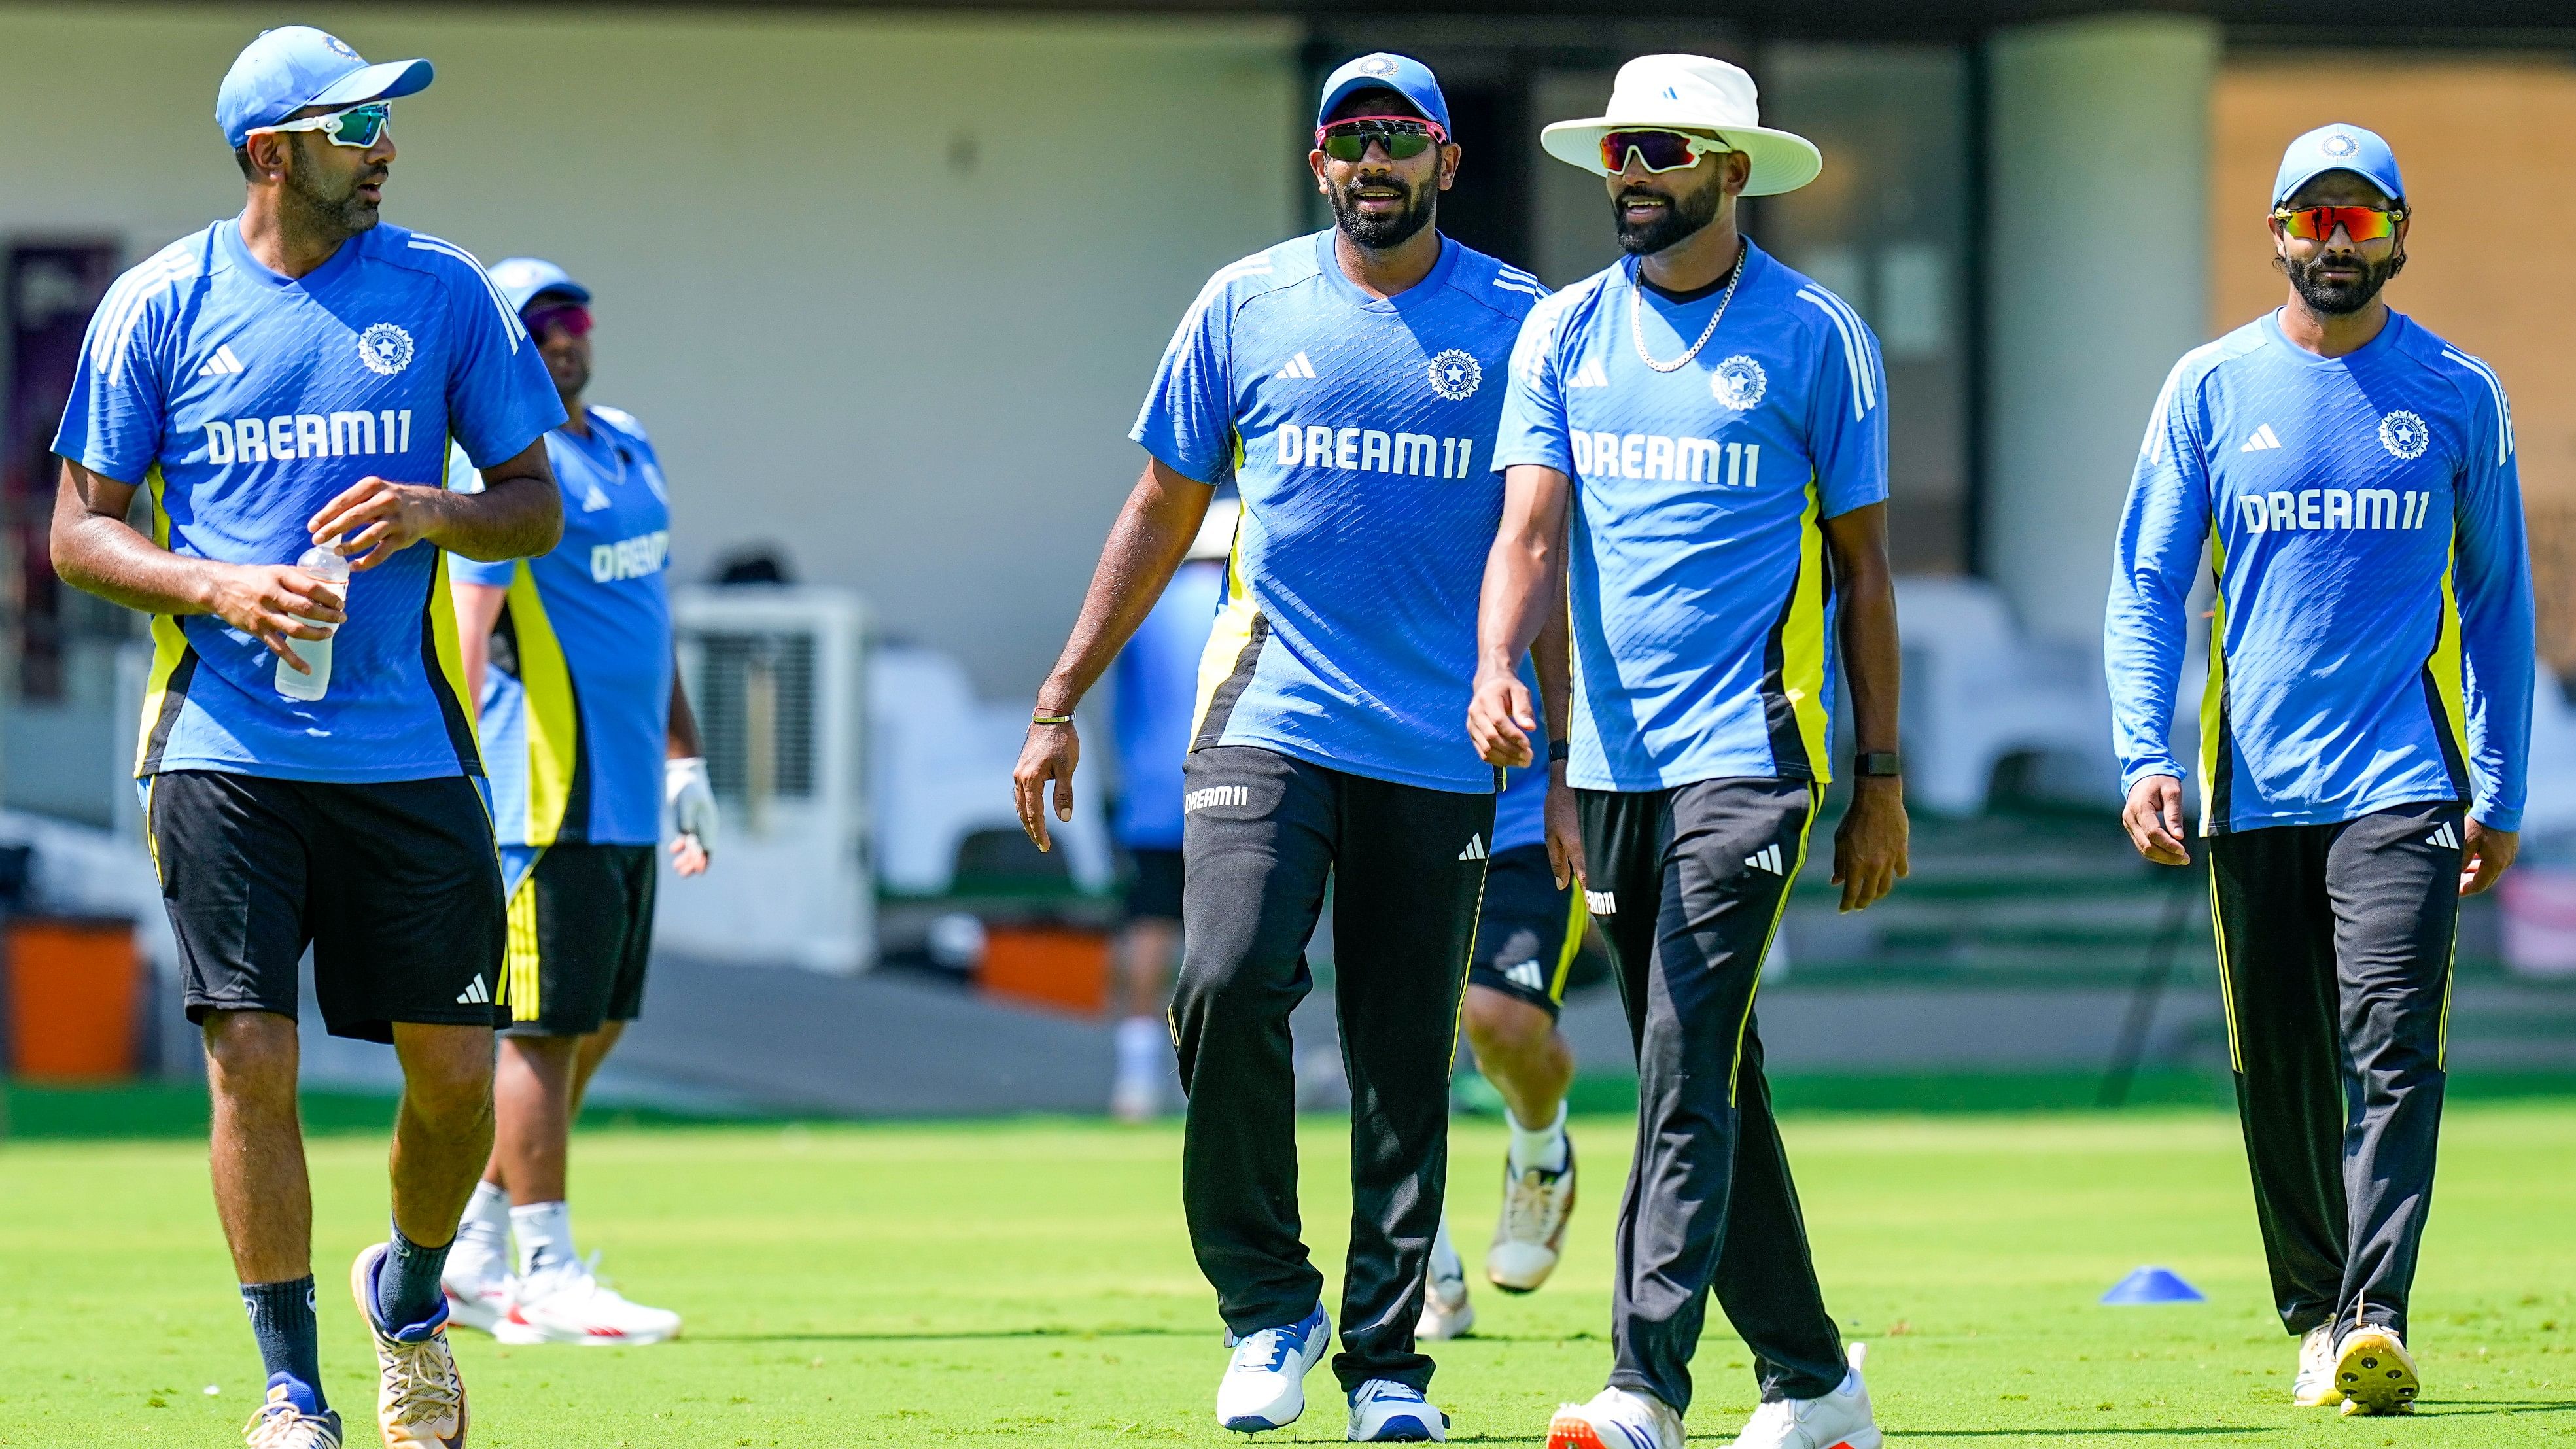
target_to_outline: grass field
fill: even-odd
[[[1208,1412],[1223,1349],[1177,1219],[1177,1130],[1044,1121],[982,1125],[630,1127],[584,1133],[575,1160],[579,1229],[636,1296],[688,1314],[687,1337],[649,1349],[509,1349],[460,1333],[478,1446],[796,1446],[1224,1440]],[[2293,1346],[2272,1320],[2233,1118],[2205,1110],[1904,1117],[1802,1113],[1788,1127],[1828,1294],[1851,1336],[1870,1341],[1872,1387],[1891,1439],[1976,1445],[2515,1445],[2576,1441],[2576,1102],[2455,1105],[2415,1318],[2429,1401],[2414,1420],[2340,1420],[2285,1404]],[[254,1404],[258,1373],[208,1201],[201,1145],[171,1140],[19,1141],[0,1148],[0,1445],[229,1445]],[[1454,1415],[1453,1442],[1532,1445],[1557,1400],[1589,1396],[1605,1372],[1608,1241],[1628,1126],[1600,1116],[1577,1121],[1588,1176],[1566,1263],[1544,1292],[1521,1300],[1480,1289],[1480,1334],[1439,1348],[1435,1398]],[[314,1141],[328,1389],[361,1428],[373,1403],[370,1359],[343,1287],[347,1261],[383,1224],[382,1137],[349,1133]],[[1320,1116],[1306,1125],[1308,1215],[1320,1261],[1337,1270],[1347,1196],[1336,1186],[1345,1124]],[[1752,1403],[1741,1344],[1714,1325],[1701,1353],[1696,1436],[1721,1444]],[[1473,1266],[1495,1207],[1499,1131],[1461,1123],[1452,1216]],[[2130,1267],[2171,1265],[2210,1294],[2204,1306],[2113,1309],[2093,1300]],[[1339,1440],[1340,1408],[1320,1370],[1308,1418],[1272,1440]]]

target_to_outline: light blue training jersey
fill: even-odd
[[[1440,260],[1422,282],[1390,299],[1371,298],[1342,273],[1330,230],[1290,240],[1217,271],[1181,321],[1130,436],[1177,473],[1206,483],[1237,482],[1244,501],[1222,609],[1202,663],[1192,748],[1251,744],[1359,775],[1438,790],[1491,792],[1496,781],[1465,735],[1482,571],[1501,516],[1501,482],[1488,468],[1509,351],[1522,319],[1546,291],[1529,275],[1444,238]]]
[[[1691,361],[1667,372],[1648,367],[1637,341],[1661,364],[1680,360],[1706,329],[1723,293],[1673,301],[1640,287],[1628,258],[1544,301],[1523,324],[1493,466],[1541,465],[1573,480],[1569,581],[1574,659],[1568,783],[1596,790],[1645,791],[1722,777],[1827,779],[1836,670],[1835,610],[1820,523],[1887,497],[1885,377],[1874,337],[1848,304],[1748,242],[1739,283],[1716,330]]]
[[[479,468],[505,463],[564,417],[536,347],[473,257],[449,242],[386,224],[359,234],[300,280],[276,274],[250,255],[229,218],[171,244],[117,280],[92,318],[54,451],[106,477],[149,490],[154,537],[179,555],[242,564],[293,564],[312,543],[305,525],[324,504],[365,477],[439,487],[451,438]],[[292,701],[275,691],[276,658],[262,642],[211,615],[155,616],[136,774],[195,769],[324,782],[378,782],[481,773],[442,551],[419,543],[351,580],[324,699]]]
[[[1116,689],[1114,737],[1120,768],[1119,796],[1112,827],[1120,844],[1128,849],[1179,851],[1182,845],[1184,814],[1183,770],[1192,735],[1199,668],[1223,595],[1227,568],[1219,560],[1204,558],[1185,561],[1112,666]]]
[[[2457,799],[2497,830],[2520,826],[2534,659],[2533,605],[2509,404],[2492,369],[2399,313],[2361,350],[2328,360],[2284,338],[2276,312],[2185,355],[2172,371],[2151,417],[2117,539],[2104,643],[2124,790],[2150,774],[2184,775],[2168,749],[2175,685],[2190,626],[2186,606],[2205,546],[2211,550],[2217,595],[2201,734],[2204,833],[2339,822],[2401,803]]]
[[[1491,849],[1496,853],[1523,846],[1543,844],[1545,837],[1544,809],[1549,773],[1547,760],[1548,740],[1543,722],[1529,733],[1534,755],[1532,765],[1507,769],[1505,787],[1498,797]]]
[[[673,669],[673,637],[666,587],[669,517],[666,483],[654,449],[641,424],[618,408],[587,406],[587,439],[562,426],[546,434],[546,450],[562,495],[564,534],[555,549],[538,558],[486,563],[457,559],[450,564],[457,581],[509,590],[480,701],[481,736],[491,784],[497,839],[505,846],[542,847],[562,843],[649,845],[659,841]],[[451,459],[450,487],[477,486],[460,453]]]

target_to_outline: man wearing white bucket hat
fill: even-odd
[[[1855,1344],[1848,1358],[1822,1300],[1763,1076],[1752,998],[1828,780],[1838,670],[1848,661],[1858,780],[1834,844],[1843,909],[1866,908],[1907,871],[1907,828],[1897,762],[1898,639],[1885,547],[1886,385],[1873,336],[1848,304],[1749,244],[1736,227],[1736,197],[1795,190],[1822,169],[1812,143],[1759,124],[1753,79],[1724,61],[1664,54],[1625,65],[1605,116],[1546,127],[1549,152],[1605,176],[1624,260],[1539,304],[1522,325],[1493,462],[1506,473],[1505,516],[1487,567],[1469,734],[1490,762],[1525,763],[1538,716],[1513,664],[1537,637],[1565,577],[1574,643],[1569,697],[1546,700],[1556,790],[1550,832],[1608,940],[1639,1056],[1641,1102],[1638,1144],[1616,1236],[1613,1372],[1603,1393],[1550,1422],[1550,1449],[1679,1449],[1706,1298],[1712,1292],[1751,1350],[1763,1401],[1735,1442],[1764,1449],[1875,1449],[1879,1442]]]

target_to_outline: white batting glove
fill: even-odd
[[[665,798],[671,809],[676,833],[685,840],[693,840],[699,850],[712,855],[718,834],[720,818],[705,759],[701,757],[668,758],[665,763]]]

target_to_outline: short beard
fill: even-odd
[[[560,375],[554,378],[560,395],[567,405],[584,394],[591,379],[590,369],[587,365],[575,363],[571,382],[568,386]],[[552,376],[551,364],[549,370]]]
[[[296,132],[288,137],[295,161],[285,172],[282,202],[295,215],[299,228],[317,235],[335,235],[341,239],[374,228],[379,222],[379,204],[362,198],[356,189],[361,181],[380,178],[381,173],[359,173],[348,178],[345,190],[335,196],[320,189],[313,178],[320,168],[310,162],[305,135]]]
[[[1406,193],[1406,204],[1400,211],[1380,216],[1360,212],[1354,194],[1360,183],[1334,188],[1329,196],[1339,229],[1357,246],[1373,250],[1386,250],[1400,245],[1433,223],[1436,210],[1436,188],[1428,185],[1415,189],[1396,177],[1372,178],[1368,184],[1402,188]]]
[[[2404,252],[2393,248],[2386,258],[2377,262],[2361,259],[2362,276],[2354,282],[2327,281],[2320,275],[2325,260],[2322,256],[2304,265],[2276,252],[2275,265],[2286,275],[2294,289],[2309,309],[2324,316],[2348,316],[2366,309],[2377,297],[2386,284],[2403,269],[2406,259]]]
[[[1614,224],[1621,247],[1627,254],[1643,256],[1659,253],[1681,243],[1713,223],[1723,200],[1723,187],[1713,183],[1685,195],[1669,196],[1659,192],[1647,194],[1643,188],[1632,188],[1613,199]],[[1651,194],[1668,202],[1659,220],[1640,226],[1629,224],[1621,208],[1628,195]]]

